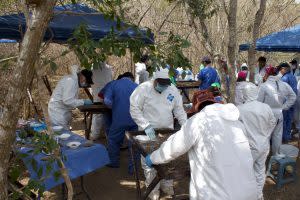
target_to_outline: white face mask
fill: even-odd
[[[279,72],[277,76],[277,77],[281,78],[283,76],[281,72]]]

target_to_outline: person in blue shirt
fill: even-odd
[[[281,63],[277,68],[278,72],[279,72],[278,76],[280,76],[282,81],[285,82],[292,88],[296,95],[297,95],[298,91],[297,90],[297,82],[296,77],[292,74],[290,65],[287,63]],[[291,136],[292,122],[294,110],[295,106],[292,106],[289,110],[283,111],[283,120],[284,118],[283,125],[283,142],[288,142],[290,139],[291,141]]]
[[[103,114],[104,119],[103,117],[103,119],[105,124],[105,131],[107,136],[108,136],[110,127],[111,127],[112,121],[112,114],[111,112],[107,112]],[[111,80],[113,81],[108,82],[100,91],[98,95],[100,99],[102,99],[103,102],[104,100],[104,96],[106,96],[106,91],[110,91],[112,86],[115,82],[115,80]],[[118,76],[116,80],[121,80],[119,79],[123,78],[123,74],[122,74]]]
[[[129,111],[130,107],[130,102],[129,100],[131,95],[135,89],[138,85],[134,81],[133,73],[127,72],[122,75],[120,79],[115,81],[106,89],[104,97],[104,104],[107,106],[112,108],[112,123],[109,130],[108,139],[108,150],[110,161],[109,167],[118,168],[120,165],[120,148],[124,140],[125,131],[133,131],[137,130],[137,125],[133,120],[131,116]],[[133,164],[129,163],[129,172],[131,173],[132,169],[132,165]]]
[[[200,90],[204,90],[208,89],[211,85],[212,84],[216,82],[220,83],[220,79],[216,70],[211,65],[211,61],[210,57],[206,56],[202,59],[202,65],[203,63],[204,67],[199,73],[198,76],[198,80],[200,83],[199,88]]]

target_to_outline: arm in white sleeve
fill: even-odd
[[[277,123],[277,119],[275,117],[273,112],[271,108],[269,106],[269,116],[270,128],[269,126],[270,136],[273,131]]]
[[[178,121],[181,126],[185,123],[187,119],[187,115],[183,107],[182,97],[179,93],[178,90],[175,94],[175,105],[173,111],[173,112],[175,116],[175,117]]]
[[[153,152],[150,156],[150,158],[153,164],[157,165],[158,164],[163,164],[175,159],[179,157],[185,153],[189,151],[198,140],[198,139],[201,135],[200,131],[197,125],[197,123],[193,123],[192,117],[180,130],[171,136],[170,136],[168,140],[163,143],[160,147],[160,148]]]
[[[143,107],[145,99],[145,95],[144,94],[148,92],[143,90],[145,89],[144,88],[140,86],[136,88],[130,97],[130,113],[132,118],[138,126],[142,128],[143,130],[150,125],[149,121],[144,117],[143,112]]]
[[[71,78],[67,78],[64,84],[63,92],[63,96],[62,99],[64,104],[70,107],[75,108],[79,106],[84,105],[84,100],[80,99],[77,98],[77,94],[78,90],[79,89],[77,85],[78,83]]]
[[[259,89],[258,94],[257,101],[262,102],[264,103],[265,95],[265,87],[264,86],[260,86]]]
[[[141,63],[136,63],[135,65],[136,69],[135,67],[135,73],[140,75],[145,69],[146,71],[146,68],[145,64]]]
[[[287,110],[294,105],[294,104],[296,100],[296,95],[292,89],[288,84],[284,83],[285,85],[285,90],[286,96],[285,94],[286,99],[285,103],[283,105],[283,110]]]

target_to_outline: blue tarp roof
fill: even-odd
[[[50,40],[51,38],[52,42],[60,43],[65,43],[72,35],[76,27],[83,23],[87,25],[89,33],[90,32],[94,40],[98,40],[106,36],[110,32],[112,27],[118,33],[119,37],[124,38],[133,38],[140,39],[148,43],[154,43],[153,34],[147,35],[147,29],[139,29],[129,28],[125,23],[121,23],[122,30],[118,31],[117,28],[117,23],[116,21],[104,18],[103,14],[102,14],[91,8],[83,4],[70,4],[65,6],[56,6],[54,9],[54,16],[49,25],[48,29],[45,34],[44,41]],[[0,39],[7,39],[20,41],[22,38],[22,33],[24,33],[26,25],[24,15],[22,14],[13,14],[11,15],[0,16]],[[68,11],[68,13],[63,13],[63,11]]]
[[[300,24],[297,25],[293,27],[289,28],[288,28],[282,31],[273,33],[265,36],[257,40],[256,45],[256,50],[260,51],[273,52],[300,52]],[[245,51],[249,49],[249,44],[243,44],[239,46],[240,51]]]
[[[14,40],[4,39],[0,39],[0,43],[15,43],[18,41]]]

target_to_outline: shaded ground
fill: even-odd
[[[85,187],[89,194],[92,200],[127,200],[136,199],[135,181],[133,176],[128,175],[127,170],[127,150],[121,152],[121,168],[117,169],[113,169],[105,167],[89,174],[84,177],[84,183]],[[291,183],[286,185],[282,188],[278,190],[275,188],[275,184],[272,180],[268,178],[264,190],[265,200],[300,200],[300,181],[295,183]],[[57,199],[61,199],[61,187],[57,187],[47,193],[45,199],[55,200]],[[83,125],[81,120],[77,120],[73,125],[73,131],[81,135],[83,134]],[[176,188],[182,191],[187,191],[188,187],[188,180],[182,180],[177,184]],[[75,193],[79,193],[81,191],[80,184],[80,180],[74,180],[73,183],[75,189]],[[82,194],[78,194],[80,195],[76,195],[74,199],[79,200],[83,200],[88,199]],[[300,164],[298,160],[297,167],[298,174],[299,174],[300,168]],[[161,199],[171,199],[166,197],[165,197]],[[101,141],[106,142],[102,138]]]

